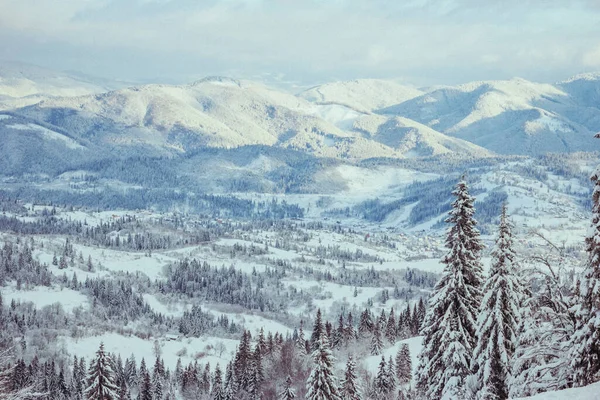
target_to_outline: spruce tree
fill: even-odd
[[[474,365],[475,377],[474,381],[477,388],[477,399],[501,400],[508,398],[508,383],[510,376],[510,368],[517,341],[517,331],[520,320],[519,299],[522,292],[516,271],[515,260],[515,254],[512,248],[513,243],[510,223],[507,218],[506,205],[503,205],[498,235],[492,255],[492,262],[488,277],[483,288],[484,295],[479,315],[477,332],[478,342],[474,352]]]
[[[388,383],[389,388],[390,386],[390,393],[391,393],[395,392],[397,385],[395,373],[395,366],[392,357],[390,356],[388,360],[387,367],[386,376]]]
[[[95,358],[90,364],[87,381],[87,387],[85,391],[85,395],[88,400],[117,400],[119,388],[114,384],[115,380],[114,373],[112,369],[112,363],[109,355],[105,353],[103,343],[101,343]]]
[[[219,365],[217,364],[215,371],[211,391],[211,400],[225,400],[225,394],[223,389],[222,376],[221,370]]]
[[[473,352],[476,342],[476,317],[481,302],[482,270],[480,259],[480,253],[483,248],[473,215],[475,210],[473,206],[474,199],[469,193],[467,183],[462,179],[457,185],[453,193],[456,198],[452,205],[452,209],[446,222],[451,224],[447,234],[446,247],[450,250],[441,262],[445,265],[441,280],[436,285],[430,298],[422,329],[423,341],[423,349],[419,356],[419,364],[417,372],[417,385],[422,394],[428,399],[451,398],[464,398],[464,385],[473,365]]]
[[[282,391],[279,395],[279,400],[292,400],[296,398],[296,395],[294,390],[292,386],[292,380],[290,376],[288,375],[285,381],[284,387]]]
[[[151,379],[149,372],[146,369],[141,375],[141,379],[142,381],[140,387],[139,393],[139,397],[137,397],[141,400],[153,400],[153,393]]]
[[[372,355],[380,355],[383,348],[383,343],[380,329],[379,324],[376,324],[374,329],[373,330],[370,346],[370,350]]]
[[[392,308],[389,315],[386,326],[385,332],[385,336],[387,340],[388,340],[390,344],[394,344],[396,340],[397,336],[397,329],[395,317],[393,308]]]
[[[126,381],[129,387],[130,387],[136,384],[137,380],[137,369],[135,357],[132,353],[131,357],[126,360],[124,368],[124,372]]]
[[[312,371],[307,381],[307,400],[340,400],[337,384],[333,369],[334,360],[326,334],[322,331],[317,347],[313,352],[312,356],[314,364]]]
[[[388,369],[386,366],[385,356],[382,356],[381,361],[380,361],[377,374],[374,379],[373,386],[373,392],[371,397],[376,400],[383,400],[388,398],[391,392],[391,388],[390,383],[388,377]]]
[[[321,335],[325,333],[325,329],[323,325],[321,311],[322,310],[318,309],[314,323],[310,341],[311,343],[311,347],[313,351],[318,348]]]
[[[600,165],[591,176],[594,187],[592,195],[592,224],[586,241],[588,256],[584,285],[581,289],[581,303],[577,314],[578,320],[577,328],[572,340],[572,358],[571,365],[573,369],[573,383],[578,386],[583,386],[600,380],[600,322]],[[595,138],[600,138],[600,134],[596,134]]]
[[[298,331],[298,336],[296,342],[296,347],[300,355],[300,356],[304,357],[307,356],[306,347],[306,341],[303,329],[303,321],[301,321],[299,330]]]
[[[396,358],[396,374],[397,380],[400,385],[405,385],[411,382],[412,374],[412,364],[410,352],[408,345],[404,342],[400,347],[397,353]]]
[[[344,377],[341,383],[340,390],[340,396],[341,400],[362,400],[361,391],[356,373],[356,365],[354,361],[352,356],[349,356],[346,366]]]

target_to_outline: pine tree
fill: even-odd
[[[348,316],[346,320],[346,326],[344,332],[344,341],[346,345],[357,338],[356,332],[353,323],[353,318],[352,313],[348,313]]]
[[[474,363],[475,379],[477,390],[477,398],[482,399],[499,400],[508,399],[508,381],[510,377],[510,367],[517,340],[517,331],[520,320],[520,297],[522,292],[516,271],[515,260],[516,256],[512,248],[513,243],[510,223],[507,218],[506,205],[503,205],[498,235],[495,247],[492,253],[492,262],[488,278],[483,288],[484,295],[479,315],[477,332],[478,342],[474,352]]]
[[[366,308],[361,314],[359,323],[358,332],[360,336],[364,338],[369,337],[373,330],[374,326],[370,311]]]
[[[224,386],[224,396],[225,400],[235,400],[235,379],[233,371],[233,366],[231,362],[227,365]]]
[[[161,400],[163,396],[163,391],[164,373],[165,375],[164,366],[159,357],[157,357],[155,363],[153,371],[152,381],[153,389],[153,398],[156,400]]]
[[[585,279],[585,292],[582,287],[581,302],[578,312],[578,322],[577,329],[572,340],[572,360],[571,365],[574,372],[573,381],[575,385],[583,386],[600,380],[600,329],[597,329],[600,325],[600,165],[591,176],[594,187],[592,197],[592,222],[590,232],[586,240],[588,256]],[[596,138],[600,138],[600,134],[596,134]]]
[[[141,375],[141,379],[142,381],[140,387],[139,393],[139,397],[137,397],[141,400],[153,400],[153,390],[151,380],[151,378],[149,373],[146,369]]]
[[[301,321],[299,330],[298,331],[298,336],[296,342],[296,347],[300,355],[303,357],[307,355],[306,348],[306,341],[303,329],[303,321]]]
[[[58,389],[59,397],[63,399],[69,399],[71,394],[68,386],[67,385],[64,374],[64,369],[61,367],[58,377],[57,387]],[[24,368],[24,363],[23,366]]]
[[[361,390],[358,381],[356,373],[356,365],[354,361],[352,356],[349,356],[346,366],[344,377],[341,383],[340,390],[340,396],[341,400],[361,400]]]
[[[409,347],[407,343],[403,343],[400,347],[397,353],[396,358],[396,374],[397,380],[400,385],[405,385],[411,382],[412,374],[412,364]]]
[[[394,314],[394,309],[392,308],[389,315],[386,325],[385,330],[385,336],[387,340],[388,340],[390,344],[394,344],[396,342],[397,334],[397,329],[396,322]]]
[[[344,344],[345,330],[345,325],[344,320],[343,313],[340,313],[338,320],[338,325],[334,333],[332,341],[332,348],[337,349],[338,349]]]
[[[132,353],[131,357],[126,360],[124,368],[125,379],[127,383],[128,386],[130,387],[136,384],[137,380],[137,369],[135,357]]]
[[[388,399],[391,391],[390,383],[388,379],[388,370],[386,366],[385,356],[382,356],[378,369],[377,375],[375,376],[373,384],[373,392],[371,397],[377,400],[381,400]]]
[[[222,378],[222,374],[219,365],[217,364],[214,374],[211,393],[211,400],[225,400],[225,394],[223,390]]]
[[[374,329],[373,330],[370,347],[371,354],[374,355],[380,355],[383,348],[383,343],[379,326],[379,324],[376,324]]]
[[[335,376],[333,370],[334,360],[327,337],[323,331],[317,346],[312,355],[314,363],[312,371],[307,381],[307,400],[340,400]]]
[[[116,400],[118,397],[118,392],[119,388],[115,385],[114,373],[112,369],[112,363],[109,355],[105,353],[103,343],[101,343],[95,358],[90,364],[87,381],[87,388],[85,391],[85,395],[88,400]]]
[[[201,390],[205,393],[208,394],[210,393],[211,375],[210,369],[210,365],[211,364],[207,363],[202,373],[202,375],[200,381],[200,386]]]
[[[314,323],[310,341],[311,343],[311,347],[313,351],[318,348],[321,335],[325,333],[325,331],[322,320],[321,310],[318,308]]]
[[[483,248],[473,215],[475,210],[473,206],[474,198],[470,196],[466,182],[461,180],[452,194],[456,197],[446,222],[451,224],[447,237],[446,246],[449,251],[442,261],[445,265],[442,277],[435,287],[430,299],[422,330],[423,338],[423,348],[419,358],[419,366],[417,372],[417,385],[422,394],[429,399],[446,398],[464,398],[465,381],[470,374],[473,363],[473,352],[476,342],[476,316],[481,302],[482,270],[480,259],[480,253]]]
[[[131,400],[130,392],[129,391],[126,384],[122,384],[120,388],[118,400]]]
[[[294,390],[292,386],[292,380],[290,376],[288,375],[285,381],[284,387],[282,391],[279,395],[279,400],[292,400],[296,398],[296,395]]]
[[[390,356],[388,360],[387,367],[386,376],[390,390],[391,393],[395,392],[397,385],[395,373],[395,365],[391,356]]]

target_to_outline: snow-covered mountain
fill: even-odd
[[[92,78],[77,74],[61,72],[21,63],[2,61],[0,65],[0,110],[21,107],[36,103],[47,97],[62,96],[75,96],[105,92],[125,85],[121,83],[97,78]]]
[[[473,158],[489,157],[494,154],[535,155],[550,152],[567,152],[595,149],[593,134],[600,130],[600,74],[580,75],[554,85],[535,83],[521,79],[475,82],[461,85],[419,89],[389,81],[369,79],[324,84],[295,95],[252,82],[220,77],[211,77],[186,85],[144,85],[112,90],[111,83],[6,62],[0,66],[0,105],[3,115],[18,119],[21,128],[14,130],[14,121],[0,120],[0,131],[6,132],[4,148],[21,147],[24,134],[44,139],[37,126],[67,137],[99,158],[130,155],[179,157],[207,148],[227,149],[255,145],[297,150],[315,157],[335,158],[353,161],[374,158],[413,158],[444,155]],[[60,145],[49,135],[44,146]]]
[[[359,79],[359,80],[328,83],[311,88],[299,94],[299,96],[309,101],[319,104],[335,104],[342,105],[360,112],[365,112],[383,108],[397,104],[416,97],[424,93],[422,90],[409,86],[401,85],[392,81],[372,79]]]
[[[600,129],[600,111],[598,99],[599,75],[591,75],[584,78],[577,78],[555,85],[534,83],[521,79],[514,79],[507,81],[493,81],[475,82],[457,86],[437,88],[420,96],[380,110],[381,114],[402,116],[419,122],[442,133],[466,140],[501,154],[542,154],[546,152],[567,152],[593,149],[593,134]]]
[[[74,137],[102,145],[149,149],[160,154],[179,154],[205,147],[229,148],[247,145],[266,145],[300,150],[319,157],[358,159],[377,157],[398,157],[441,154],[455,151],[474,156],[484,156],[488,153],[477,146],[440,134],[429,132],[410,135],[400,130],[386,129],[386,140],[379,140],[380,135],[365,135],[366,120],[357,129],[353,124],[356,118],[382,118],[350,109],[345,106],[313,104],[300,97],[274,90],[259,84],[220,77],[212,77],[187,85],[149,85],[134,87],[93,95],[48,98],[34,105],[21,108],[15,111],[20,116],[64,129],[71,133]]]

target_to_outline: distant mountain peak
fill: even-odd
[[[236,79],[224,76],[209,76],[204,78],[203,78],[194,82],[189,85],[192,86],[196,86],[207,83],[211,83],[227,85],[242,87],[242,83]]]

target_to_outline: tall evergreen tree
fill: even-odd
[[[410,350],[407,343],[403,343],[400,347],[397,353],[396,358],[396,377],[399,385],[404,385],[410,383],[412,376],[412,363],[411,359]]]
[[[211,400],[225,400],[225,394],[223,389],[222,376],[221,370],[218,363],[215,369],[214,375],[211,392]]]
[[[594,187],[592,195],[592,222],[590,231],[586,240],[588,256],[585,279],[585,291],[581,287],[581,303],[577,314],[578,320],[577,329],[573,337],[572,344],[573,351],[571,365],[574,371],[573,381],[575,385],[583,386],[600,380],[600,322],[600,165],[591,176]],[[600,133],[595,136],[600,139]]]
[[[483,288],[484,295],[478,320],[478,327],[477,332],[478,342],[474,352],[475,384],[477,388],[477,398],[482,399],[499,400],[508,399],[508,383],[510,376],[510,367],[517,340],[517,331],[520,320],[519,300],[522,293],[516,272],[515,257],[510,223],[507,218],[506,205],[503,205],[498,235],[492,255],[492,262],[488,277]]]
[[[292,386],[292,380],[290,376],[288,375],[285,381],[284,387],[282,391],[279,395],[279,400],[292,400],[296,398],[296,395],[294,390]]]
[[[361,400],[361,390],[359,385],[357,376],[356,371],[356,365],[354,361],[352,356],[349,356],[346,366],[344,377],[341,383],[340,390],[340,394],[341,400]]]
[[[101,343],[99,349],[97,350],[95,359],[91,361],[87,381],[87,387],[85,391],[85,395],[88,400],[117,400],[119,388],[114,384],[115,380],[114,373],[112,369],[112,363],[109,355],[105,353],[103,343]]]
[[[311,341],[311,347],[313,351],[318,348],[321,335],[325,333],[325,329],[322,320],[321,310],[318,308],[316,315],[314,323],[310,341]]]
[[[464,386],[473,364],[473,352],[476,342],[476,316],[481,302],[482,270],[480,255],[483,246],[480,240],[474,217],[474,199],[469,193],[467,184],[462,178],[452,193],[456,198],[452,205],[452,209],[446,222],[451,224],[447,235],[446,246],[449,250],[442,262],[445,266],[442,277],[435,287],[429,300],[429,304],[423,324],[422,333],[424,337],[417,373],[417,387],[427,399],[449,398],[464,398]]]
[[[390,393],[394,393],[396,389],[397,385],[395,373],[395,365],[393,360],[391,356],[390,356],[387,363],[386,377],[388,382],[388,386],[390,387]]]
[[[132,354],[130,358],[127,359],[125,363],[124,370],[125,378],[129,387],[130,387],[136,384],[137,380],[137,368],[136,363],[135,356]]]
[[[378,322],[374,327],[373,331],[370,346],[370,350],[372,355],[380,355],[383,348],[383,341],[381,336],[381,332]]]
[[[375,400],[385,400],[389,398],[392,390],[388,376],[388,369],[386,365],[385,356],[382,356],[381,360],[379,364],[378,371],[374,379],[371,397]]]
[[[337,384],[333,369],[334,360],[326,334],[322,331],[317,347],[313,352],[312,356],[314,363],[312,371],[307,381],[307,400],[340,400]]]
[[[392,308],[389,315],[386,326],[385,331],[385,336],[389,343],[394,344],[396,340],[397,334],[397,329],[395,317],[394,313],[394,309]]]
[[[141,375],[141,381],[138,399],[143,400],[153,400],[153,391],[150,374],[146,369]]]
[[[301,320],[300,325],[298,332],[298,336],[296,340],[296,347],[298,351],[301,356],[305,356],[307,355],[306,348],[306,341],[303,328],[303,320],[302,322]]]

